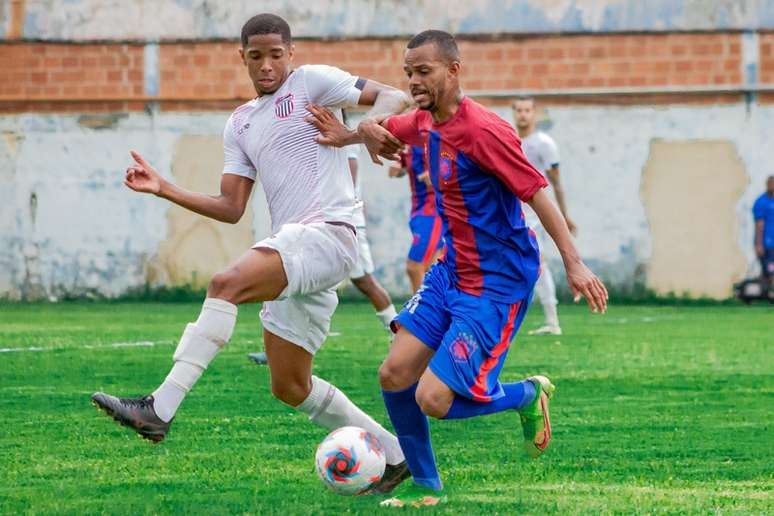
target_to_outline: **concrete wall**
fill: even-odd
[[[197,281],[174,256],[196,256],[202,268],[199,280],[241,253],[250,241],[265,237],[269,230],[263,195],[256,191],[252,200],[253,214],[244,227],[198,227],[195,215],[185,220],[165,201],[131,192],[122,185],[123,168],[129,163],[128,148],[140,150],[166,175],[191,186],[215,192],[219,179],[219,140],[227,112],[195,113],[133,113],[120,117],[28,114],[0,117],[0,180],[5,186],[0,191],[0,295],[14,298],[42,292],[52,296],[93,291],[112,296],[150,280],[171,283]],[[774,106],[736,104],[711,107],[543,106],[543,124],[560,144],[564,179],[570,213],[579,226],[578,245],[587,261],[615,286],[627,286],[639,281],[658,289],[719,297],[729,295],[731,283],[741,277],[752,258],[752,224],[749,211],[774,163],[774,148],[767,144],[768,129],[774,126]],[[402,264],[411,238],[406,225],[409,203],[407,182],[386,177],[386,171],[363,159],[361,163],[371,243],[378,276],[394,294],[409,291]],[[664,253],[654,265],[649,265],[662,239],[669,251],[675,229],[657,217],[664,212],[679,223],[680,250]],[[682,148],[699,142],[709,142],[689,152],[698,157],[693,164],[679,157]],[[554,248],[547,251],[555,270],[562,270]],[[712,153],[709,161],[700,157],[721,147],[722,158]],[[665,155],[654,149],[665,142],[671,144]],[[668,272],[673,269],[686,272],[684,281]],[[509,108],[500,106],[498,113],[509,119]],[[724,188],[706,188],[714,180]],[[718,228],[718,220],[729,221],[725,228]],[[716,282],[695,280],[715,276]],[[710,203],[691,201],[709,197]]]
[[[320,37],[407,36],[428,28],[439,28],[462,34],[517,33],[733,30],[774,29],[774,0],[432,0],[408,1],[398,0],[313,0],[305,1],[267,0],[259,4],[250,0],[213,1],[193,0],[5,0],[0,8],[0,34],[19,35],[28,39],[76,40],[146,40],[235,38],[246,19],[258,12],[274,12],[286,18],[298,37]]]
[[[213,273],[268,231],[263,195],[253,195],[253,212],[236,228],[210,222],[156,199],[131,193],[120,184],[130,147],[141,150],[165,173],[189,188],[216,190],[219,176],[221,130],[230,110],[255,94],[237,54],[237,34],[244,20],[259,10],[277,12],[288,19],[296,36],[295,64],[332,63],[362,77],[406,88],[401,65],[406,36],[432,26],[459,33],[465,91],[509,118],[508,99],[523,91],[539,96],[544,124],[561,145],[570,212],[580,227],[579,246],[592,265],[616,286],[646,285],[658,291],[724,297],[752,259],[750,205],[771,170],[772,150],[765,137],[774,129],[774,0],[463,0],[405,2],[396,0],[329,0],[312,2],[175,0],[0,0],[0,214],[0,297],[35,297],[94,292],[113,296],[149,281],[158,284],[204,284]],[[402,264],[407,245],[408,187],[364,162],[365,193],[378,276],[395,294],[408,291]],[[555,269],[560,269],[554,250],[547,250]]]

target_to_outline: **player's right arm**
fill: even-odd
[[[760,198],[753,204],[753,216],[755,223],[755,237],[754,242],[756,254],[759,258],[765,255],[765,251],[763,243],[764,223],[764,208],[762,199]]]
[[[764,257],[765,251],[763,244],[764,224],[764,220],[756,220],[755,225],[755,247],[756,253],[758,257]]]
[[[153,194],[199,214],[222,222],[235,223],[239,221],[245,211],[253,185],[253,179],[233,174],[224,174],[221,179],[220,194],[216,195],[211,195],[194,192],[184,189],[165,179],[137,152],[130,151],[135,163],[127,169],[124,184],[136,192]]]

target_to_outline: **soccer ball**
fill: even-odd
[[[361,493],[380,480],[386,467],[386,459],[383,446],[373,434],[359,427],[349,426],[337,429],[330,433],[318,447],[316,454],[316,470],[319,477],[328,488],[339,494],[346,495],[355,495]]]

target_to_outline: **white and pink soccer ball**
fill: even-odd
[[[330,489],[339,494],[346,495],[356,495],[364,491],[380,480],[386,467],[386,459],[383,446],[373,434],[359,427],[348,426],[337,429],[330,433],[318,447],[315,458],[317,474],[324,484]]]

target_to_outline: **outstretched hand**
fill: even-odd
[[[327,108],[316,104],[309,104],[306,109],[311,113],[309,116],[305,117],[305,121],[311,124],[321,132],[315,139],[318,144],[338,147],[342,147],[352,143],[352,138],[355,133],[338,120],[334,114]]]
[[[586,298],[588,304],[592,311],[596,313],[605,313],[607,308],[608,293],[604,284],[586,265],[581,262],[573,266],[567,268],[567,276],[568,284],[573,294],[575,302],[579,302],[581,296]]]
[[[135,151],[129,151],[135,162],[127,169],[124,184],[129,188],[137,192],[145,193],[158,194],[161,188],[162,179],[160,175],[140,154]]]

